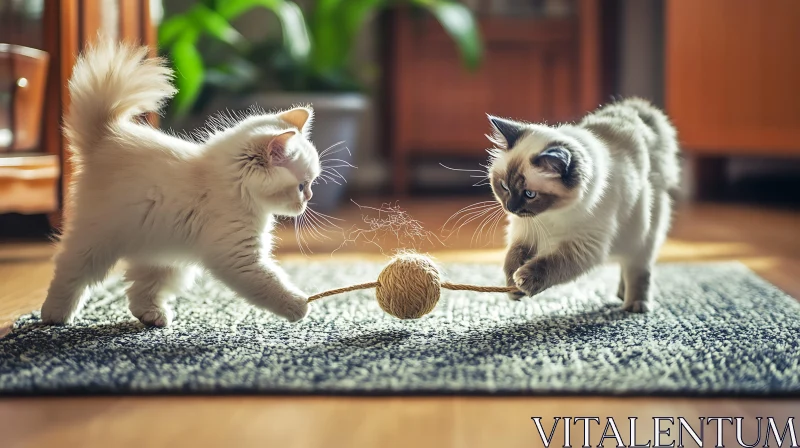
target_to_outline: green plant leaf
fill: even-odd
[[[341,31],[338,27],[337,20],[337,9],[343,0],[319,0],[316,4],[309,22],[312,40],[312,45],[310,59],[310,65],[312,70],[317,72],[323,71],[336,63],[344,43]]]
[[[202,4],[198,4],[187,13],[187,17],[194,23],[196,30],[206,33],[223,42],[241,51],[246,51],[248,44],[247,40],[220,14]]]
[[[351,53],[354,42],[367,20],[382,8],[388,5],[387,0],[321,0],[317,3],[311,24],[313,41],[311,69],[320,76],[333,76],[333,72],[340,72],[345,69]]]
[[[184,33],[187,31],[191,24],[187,17],[183,14],[176,15],[166,20],[159,25],[158,32],[158,41],[160,47],[164,48],[168,47]]]
[[[237,54],[244,56],[252,52],[251,45],[229,22],[250,9],[257,7],[267,8],[275,14],[281,23],[285,53],[293,60],[292,65],[299,67],[305,67],[311,47],[310,37],[302,11],[295,2],[284,0],[205,0],[198,2],[187,12],[173,16],[162,23],[159,29],[159,44],[169,54],[176,72],[176,87],[180,90],[173,101],[173,109],[177,116],[185,115],[194,104],[202,90],[208,70],[196,46],[201,35],[206,34],[235,48]],[[216,71],[214,75],[215,81],[223,80],[222,72]],[[237,73],[239,79],[248,79],[243,73]],[[303,76],[296,76],[297,82],[302,82]],[[249,79],[258,79],[251,75]]]
[[[481,62],[482,52],[479,29],[471,11],[456,0],[310,0],[308,22],[295,2],[287,0],[197,0],[188,12],[171,18],[162,23],[159,33],[160,45],[170,53],[177,72],[176,84],[181,91],[176,97],[174,104],[176,112],[183,115],[191,108],[204,86],[232,87],[236,84],[242,89],[263,85],[279,85],[286,90],[324,90],[329,91],[358,90],[359,85],[348,64],[357,39],[367,21],[379,10],[402,4],[411,4],[431,13],[454,41],[466,66],[474,69]],[[256,7],[268,9],[276,15],[282,27],[282,40],[259,51],[260,43],[249,44],[229,23],[238,16]],[[238,50],[215,61],[216,67],[205,67],[203,59],[196,47],[200,36],[206,34]],[[242,70],[230,62],[235,57],[248,59],[253,69]]]
[[[479,28],[471,11],[461,3],[447,0],[413,0],[413,3],[426,9],[435,17],[445,30],[453,39],[457,45],[465,65],[472,70],[476,69],[482,60],[482,48]]]
[[[303,61],[307,59],[311,48],[311,44],[305,18],[300,8],[295,2],[283,0],[220,0],[216,11],[224,18],[230,20],[255,7],[261,7],[271,10],[277,17],[281,25],[284,45],[288,53],[296,60]]]
[[[300,61],[306,61],[311,50],[311,42],[305,19],[301,9],[296,3],[288,1],[279,1],[277,5],[273,10],[281,22],[284,46],[293,59]]]
[[[221,15],[227,19],[230,20],[234,19],[243,13],[255,7],[264,7],[268,9],[274,9],[282,0],[222,0],[218,2],[216,10]]]
[[[345,70],[355,42],[366,23],[378,10],[395,5],[404,1],[376,0],[318,0],[311,23],[311,27],[313,42],[310,68],[319,76],[329,76],[335,72],[341,72]],[[461,3],[450,0],[406,0],[406,2],[429,11],[443,27],[456,43],[465,65],[473,70],[479,65],[482,53],[481,41],[476,20],[470,10]]]
[[[190,109],[195,102],[200,92],[204,80],[205,70],[202,58],[196,47],[196,42],[198,37],[197,33],[188,33],[173,44],[170,54],[176,72],[175,81],[178,92],[173,100],[173,105],[177,116],[184,116]]]

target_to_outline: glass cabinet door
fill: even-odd
[[[0,3],[0,153],[40,152],[42,114],[49,56],[43,49],[43,0],[5,0]]]

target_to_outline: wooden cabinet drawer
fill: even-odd
[[[414,51],[399,63],[400,74],[397,82],[404,84],[408,95],[403,101],[411,111],[406,136],[410,154],[480,154],[486,146],[484,135],[489,129],[485,113],[533,121],[557,122],[572,119],[580,111],[577,102],[578,79],[577,75],[578,59],[574,20],[542,21],[529,21],[509,19],[483,19],[481,24],[485,34],[485,60],[480,70],[471,73],[463,68],[453,47],[442,30],[427,23],[403,23],[408,29],[405,35]]]
[[[575,119],[598,105],[601,82],[600,58],[602,43],[599,0],[577,0],[573,15],[551,18],[480,15],[478,19],[484,44],[484,60],[479,70],[471,72],[464,68],[454,44],[438,23],[427,17],[413,17],[406,11],[396,11],[391,19],[389,73],[387,106],[389,118],[388,128],[395,194],[407,193],[411,164],[414,159],[454,156],[467,157],[484,157],[488,143],[484,135],[491,129],[485,115],[490,114],[534,122],[556,123]]]

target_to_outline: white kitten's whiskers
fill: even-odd
[[[346,179],[338,169],[345,168],[358,168],[346,160],[339,158],[330,158],[333,156],[344,151],[346,151],[350,157],[352,154],[347,146],[341,146],[344,142],[343,140],[332,145],[320,153],[320,165],[322,170],[319,178],[327,183],[332,182],[341,185],[341,182],[347,183]]]
[[[344,143],[344,141],[340,141],[336,143],[335,143],[324,150],[319,154],[320,160],[322,160],[325,156],[330,155],[331,155],[331,151],[335,150],[334,154],[339,152],[343,150],[343,148],[338,148],[338,147]],[[345,150],[347,148],[345,147],[344,147]]]
[[[307,255],[308,253],[312,253],[308,244],[305,238],[304,231],[304,220],[305,214],[303,214],[294,218],[294,223],[295,233],[299,248],[302,255]]]
[[[295,232],[301,254],[305,255],[313,253],[310,247],[308,239],[313,239],[319,242],[326,240],[333,240],[331,234],[342,233],[342,228],[334,222],[343,220],[320,212],[318,212],[307,206],[305,213],[295,218]]]

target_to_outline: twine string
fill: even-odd
[[[444,282],[440,287],[452,290],[462,290],[480,292],[488,292],[507,293],[520,291],[517,287],[513,286],[507,286],[503,287],[495,286],[482,286],[466,284],[460,284],[456,283]]]
[[[376,287],[380,284],[376,280],[375,282],[371,282],[353,285],[346,287],[324,291],[311,296],[307,300],[309,303],[316,300],[329,296],[351,291],[367,289]]]
[[[498,287],[500,286],[481,286],[475,285],[444,282],[440,287],[451,290],[462,290],[480,292],[490,292],[507,293],[520,291],[515,286]],[[313,295],[308,298],[309,303],[316,300],[329,296],[352,291],[373,288],[379,286],[379,282],[375,281],[373,282],[363,283],[350,286],[321,292]]]

